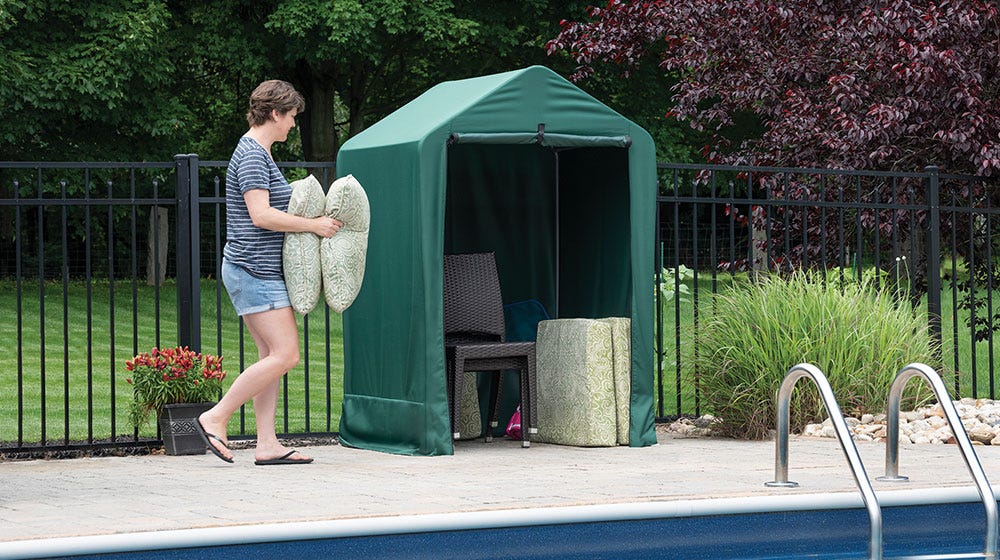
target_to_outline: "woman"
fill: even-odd
[[[258,431],[255,464],[302,464],[312,462],[306,455],[283,446],[276,437],[275,420],[280,378],[299,362],[298,330],[282,276],[282,246],[285,232],[312,232],[328,239],[344,225],[331,217],[303,218],[286,213],[292,188],[273,160],[270,147],[276,142],[285,141],[298,113],[305,109],[304,98],[288,83],[277,79],[262,82],[251,94],[247,118],[250,128],[240,140],[229,163],[226,175],[227,242],[223,251],[222,278],[238,315],[242,317],[258,348],[259,360],[239,375],[219,403],[198,418],[198,428],[210,451],[226,462],[234,462],[225,437],[227,424],[234,412],[252,398]]]

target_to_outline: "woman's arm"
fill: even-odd
[[[269,206],[269,190],[255,188],[245,192],[244,197],[251,220],[255,226],[273,231],[288,232],[311,232],[323,237],[329,238],[339,230],[343,225],[341,221],[325,216],[314,218],[307,218],[293,215]]]

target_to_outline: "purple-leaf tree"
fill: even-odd
[[[760,118],[765,133],[738,146],[713,145],[707,154],[711,162],[785,166],[918,171],[933,163],[948,172],[981,175],[1000,174],[1000,24],[996,2],[974,1],[913,2],[904,0],[869,2],[667,0],[626,2],[612,0],[603,8],[590,8],[591,22],[563,22],[562,32],[548,44],[549,52],[568,50],[580,65],[573,78],[587,77],[597,62],[610,62],[628,69],[651,58],[678,77],[671,114],[700,130],[720,131],[732,125],[735,114],[749,112]]]
[[[562,23],[562,32],[548,44],[549,52],[567,51],[579,65],[572,79],[586,79],[598,64],[619,65],[625,76],[640,64],[655,63],[678,79],[670,106],[662,110],[714,139],[703,151],[709,163],[810,168],[870,169],[911,173],[936,164],[942,172],[986,177],[1000,175],[1000,19],[996,3],[976,0],[792,1],[669,0],[633,1],[610,0],[604,7],[591,7],[588,21]],[[832,213],[824,218],[817,208],[804,213],[754,207],[748,217],[757,231],[768,228],[770,244],[754,248],[773,256],[767,267],[778,268],[842,260],[844,244],[820,243],[821,234],[838,231]],[[826,181],[808,175],[753,174],[747,187],[772,198],[788,196],[809,200],[846,200],[864,205],[889,202],[925,204],[923,183],[915,181]],[[909,261],[918,288],[927,263],[921,250],[924,214],[862,208],[848,222],[848,232],[839,231],[840,238],[860,236],[901,239],[900,246],[918,248]],[[962,212],[942,216],[942,236],[968,240],[955,248],[971,265],[971,273],[962,283],[967,292],[966,306],[976,308],[975,287],[1000,276],[996,264],[976,253],[999,254],[979,221]],[[944,180],[941,184],[941,203],[998,206],[997,189],[987,189],[984,181]],[[731,144],[726,133],[739,115],[754,115],[763,133]],[[977,325],[1000,324],[1000,317],[977,317]],[[981,338],[988,329],[977,329]]]

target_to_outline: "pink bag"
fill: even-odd
[[[521,431],[521,419],[520,408],[519,405],[512,415],[506,429],[506,435],[511,438],[520,440],[522,436]]]

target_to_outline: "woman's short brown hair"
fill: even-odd
[[[249,102],[249,110],[246,116],[248,123],[252,126],[259,126],[265,124],[270,118],[273,110],[277,110],[281,115],[295,109],[300,113],[305,110],[305,102],[302,96],[290,83],[280,80],[267,80],[258,85],[251,94]]]

